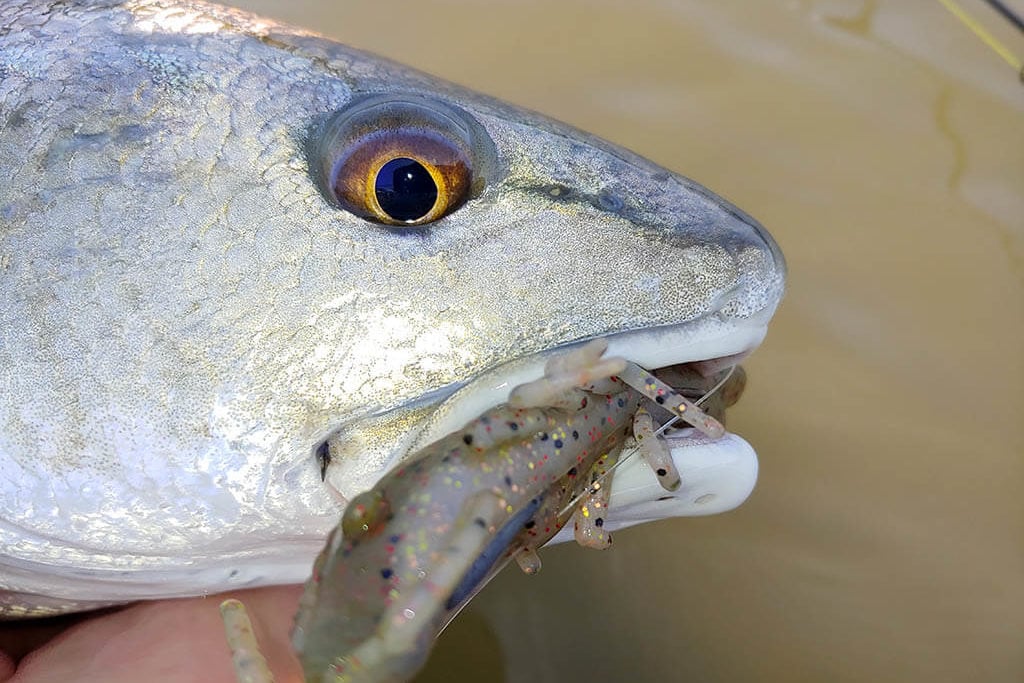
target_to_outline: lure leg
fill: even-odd
[[[232,657],[233,665],[238,683],[274,683],[274,679],[260,650],[246,609],[242,603],[235,599],[228,599],[221,603],[220,608],[228,644]]]
[[[646,409],[640,408],[635,415],[633,426],[634,436],[642,456],[655,472],[662,487],[669,491],[676,491],[681,486],[681,479],[678,471],[670,454],[662,442],[657,439],[654,433],[653,419]]]
[[[575,539],[581,546],[597,549],[607,548],[612,542],[611,534],[604,527],[611,491],[612,474],[609,470],[613,467],[618,459],[618,451],[602,456],[594,466],[591,473],[591,487],[574,512],[574,531]]]
[[[536,550],[530,547],[524,547],[514,556],[518,565],[523,572],[528,575],[534,575],[540,571],[542,564],[540,557]]]
[[[607,379],[624,371],[627,362],[619,358],[601,359],[607,348],[607,340],[594,340],[567,354],[553,358],[546,363],[544,378],[515,387],[510,394],[508,402],[512,408],[553,407],[572,411],[580,408],[580,400],[584,395],[579,389]]]
[[[725,430],[721,423],[713,417],[707,414],[698,406],[675,389],[634,363],[626,362],[624,370],[617,376],[624,382],[711,438],[719,438],[724,435]]]

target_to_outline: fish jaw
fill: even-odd
[[[54,4],[42,15],[30,4],[0,0],[8,30],[0,38],[0,274],[0,523],[0,614],[65,611],[79,605],[198,594],[247,586],[300,581],[341,509],[321,480],[315,453],[326,438],[362,429],[380,449],[356,452],[364,478],[379,476],[399,453],[399,434],[417,434],[444,399],[511,363],[537,361],[552,350],[611,334],[616,353],[652,367],[659,364],[625,342],[674,328],[705,340],[679,357],[709,358],[755,346],[783,291],[784,267],[779,250],[755,221],[695,183],[567,126],[316,37],[203,3],[135,2],[115,6]],[[393,231],[346,213],[325,197],[313,170],[322,122],[362,97],[382,93],[439,101],[462,111],[484,131],[493,148],[480,172],[486,183],[463,207],[424,229]],[[714,343],[749,323],[744,343]]]

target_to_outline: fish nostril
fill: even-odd
[[[597,199],[599,207],[603,210],[608,212],[617,214],[623,211],[625,204],[622,198],[608,190],[602,190],[599,194]]]

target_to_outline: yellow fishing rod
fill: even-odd
[[[947,10],[951,13],[983,42],[1012,67],[1017,73],[1019,78],[1024,82],[1024,62],[991,33],[979,22],[969,14],[954,0],[939,0]],[[1024,20],[1000,0],[985,0],[991,7],[1024,34]]]

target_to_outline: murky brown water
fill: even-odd
[[[736,512],[715,518],[670,521],[619,533],[613,550],[601,554],[568,545],[547,550],[539,577],[506,571],[445,634],[421,683],[430,681],[1018,681],[1024,678],[1024,89],[1012,71],[934,2],[647,0],[641,2],[414,0],[279,3],[235,0],[238,4],[306,27],[549,114],[626,145],[721,192],[766,223],[784,248],[791,268],[790,291],[764,347],[747,365],[752,383],[729,425],[754,444],[761,457],[761,480],[751,500]],[[976,0],[962,2],[1021,55],[1024,41]]]

